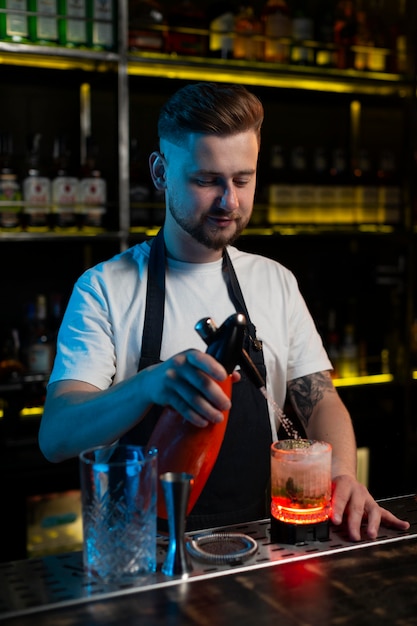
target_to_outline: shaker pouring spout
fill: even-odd
[[[209,347],[218,339],[223,336],[227,328],[234,324],[237,328],[243,326],[246,328],[247,324],[246,317],[240,313],[230,315],[220,328],[218,329],[211,317],[201,319],[195,326],[196,331]],[[240,353],[236,357],[236,361],[242,368],[253,384],[259,389],[265,388],[265,382],[256,366],[247,352],[242,345]],[[241,344],[235,343],[234,348]],[[212,353],[209,349],[207,352]]]

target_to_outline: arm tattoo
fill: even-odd
[[[304,427],[306,427],[315,407],[323,397],[326,392],[335,392],[335,390],[329,372],[323,371],[295,379],[288,382],[288,390],[291,401],[296,411],[302,422]]]

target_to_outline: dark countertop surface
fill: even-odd
[[[405,626],[417,624],[417,499],[412,495],[381,503],[410,521],[412,527],[405,534],[383,529],[374,542],[365,539],[357,544],[350,544],[339,529],[332,529],[330,542],[313,542],[303,546],[281,546],[268,541],[268,521],[255,522],[256,527],[247,526],[246,532],[256,537],[260,548],[259,553],[245,563],[219,568],[196,566],[194,573],[186,581],[178,578],[167,579],[158,571],[153,579],[139,585],[113,589],[95,587],[85,580],[80,553],[15,562],[0,566],[0,622],[16,626],[89,626],[102,625],[131,626],[141,624],[148,626],[219,626],[234,623],[244,626],[261,626],[275,624],[282,626],[370,625]]]

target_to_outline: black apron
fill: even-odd
[[[240,523],[268,516],[270,503],[269,485],[270,479],[270,447],[272,439],[267,403],[261,392],[241,370],[241,380],[233,385],[231,409],[224,439],[217,461],[197,502],[187,519],[187,530],[193,530]],[[145,318],[142,339],[142,348],[138,371],[160,362],[165,300],[165,248],[162,228],[153,240],[150,253]],[[261,344],[256,338],[255,328],[251,322],[230,257],[225,249],[223,265],[223,270],[231,298],[237,311],[244,314],[248,323],[248,331],[245,335],[244,346],[265,381],[266,373]],[[156,404],[146,417],[123,437],[122,441],[145,446],[163,408]]]

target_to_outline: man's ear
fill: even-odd
[[[157,151],[151,153],[149,160],[149,164],[151,176],[155,187],[159,190],[163,190],[166,188],[165,173],[165,161],[162,155]]]

